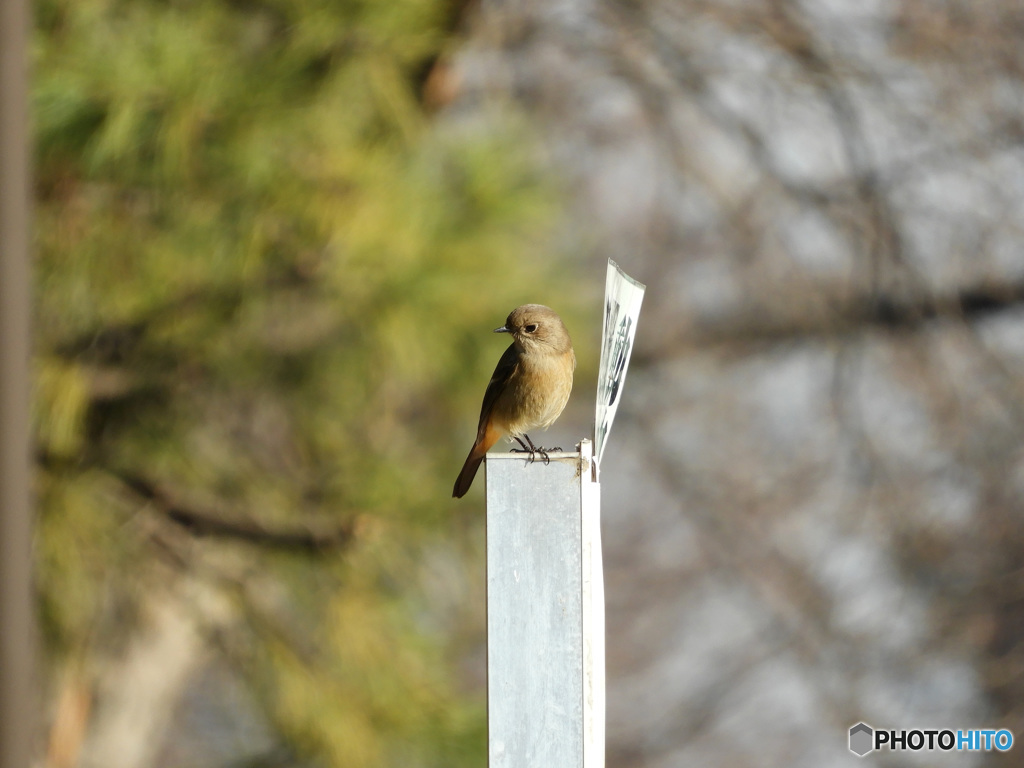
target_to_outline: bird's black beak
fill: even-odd
[[[504,326],[494,329],[493,333],[508,333],[511,331],[505,326]]]

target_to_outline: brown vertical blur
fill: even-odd
[[[29,765],[34,704],[31,681],[33,664],[31,595],[28,422],[29,291],[28,254],[29,187],[27,121],[27,69],[26,46],[28,17],[26,0],[4,0],[0,5],[0,768],[25,768]]]

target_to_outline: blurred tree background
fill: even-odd
[[[628,384],[602,469],[608,636],[609,765],[635,768],[849,766],[857,761],[846,748],[847,728],[862,720],[878,728],[1007,728],[1018,742],[1008,754],[873,753],[878,765],[1017,766],[1024,725],[1024,188],[1024,17],[1020,0],[529,0],[517,4],[485,3],[487,30],[468,44],[463,63],[478,81],[515,96],[541,131],[571,192],[568,216],[594,262],[611,255],[648,287]]]
[[[589,431],[600,293],[606,256],[649,285],[629,382],[603,468],[609,679],[608,765],[636,768],[850,766],[846,730],[859,720],[884,728],[1007,728],[1024,739],[1024,56],[1020,0],[538,0],[441,3],[433,0],[38,0],[34,55],[37,215],[36,426],[39,456],[38,578],[49,664],[48,766],[458,766],[484,763],[481,490],[459,505],[447,499],[474,428],[481,391],[503,345],[488,333],[515,304],[540,300],[565,314],[581,359],[576,391],[552,438],[565,446]],[[873,755],[880,765],[1018,765],[1019,744],[1008,754]]]
[[[439,131],[431,114],[444,98],[444,59],[460,23],[459,6],[435,0],[362,1],[44,0],[36,4],[34,102],[37,204],[36,424],[40,467],[38,545],[43,624],[53,661],[49,762],[54,765],[197,765],[219,754],[224,765],[302,763],[341,766],[478,766],[484,758],[485,719],[480,685],[466,687],[460,659],[479,652],[482,580],[480,507],[452,509],[449,489],[475,429],[479,397],[502,347],[488,333],[518,303],[543,300],[572,315],[549,243],[557,197],[523,121],[497,102],[466,125],[454,119]],[[204,753],[182,743],[209,734]],[[197,679],[228,681],[196,693]],[[231,714],[227,690],[247,715]]]

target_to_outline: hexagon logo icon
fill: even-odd
[[[849,750],[861,758],[873,751],[873,729],[867,724],[860,722],[849,729]]]

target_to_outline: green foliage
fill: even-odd
[[[448,536],[449,486],[465,447],[467,402],[475,404],[496,352],[480,332],[522,301],[559,302],[558,278],[546,249],[555,196],[541,175],[526,131],[510,113],[469,127],[431,121],[417,94],[423,74],[451,41],[451,7],[437,0],[223,0],[43,0],[37,4],[34,101],[37,157],[37,438],[41,455],[40,586],[52,647],[87,655],[124,627],[100,613],[101,603],[144,601],[145,572],[158,556],[147,527],[128,523],[155,512],[133,499],[117,478],[144,475],[179,498],[267,522],[376,520],[372,547],[360,536],[333,560],[271,555],[249,546],[243,553],[291,593],[302,629],[318,645],[314,662],[272,636],[259,633],[250,673],[281,733],[300,750],[330,765],[467,765],[483,759],[480,702],[462,700],[440,638],[425,631],[421,619],[431,609],[417,583],[416,559],[441,535]]]

